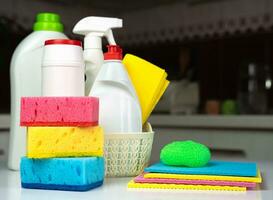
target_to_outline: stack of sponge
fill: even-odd
[[[103,129],[98,124],[98,118],[99,102],[97,98],[91,97],[23,97],[21,100],[21,126],[27,126],[27,155],[21,159],[20,170],[22,187],[27,188],[62,190],[85,191],[102,185],[104,177],[103,143],[104,143]]]

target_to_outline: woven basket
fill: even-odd
[[[104,150],[106,177],[118,177],[135,176],[140,174],[149,163],[152,148],[154,133],[150,124],[146,123],[144,126],[144,132],[139,133],[117,134],[105,134],[105,141]]]

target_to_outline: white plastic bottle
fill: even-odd
[[[93,96],[98,97],[100,101],[99,114],[99,124],[103,127],[106,134],[113,133],[125,133],[142,132],[142,125],[141,110],[137,95],[125,68],[121,62],[122,58],[122,50],[119,46],[115,45],[108,45],[108,52],[104,54],[104,59],[105,61],[100,70],[94,83],[89,96]]]
[[[61,24],[59,15],[51,13],[39,13],[36,18],[36,22],[33,27],[34,31],[21,42],[17,47],[12,57],[10,69],[11,91],[11,112],[10,135],[9,150],[8,165],[10,169],[19,170],[20,158],[25,155],[26,143],[26,129],[20,126],[20,100],[22,96],[41,96],[41,65],[44,42],[49,39],[56,39],[58,38],[63,39],[68,38],[63,33],[63,25]]]
[[[104,61],[102,47],[102,37],[106,37],[109,44],[114,45],[116,44],[113,35],[111,28],[122,28],[122,20],[117,18],[101,17],[90,16],[82,19],[77,23],[73,29],[73,33],[83,35],[85,36],[84,41],[84,57],[86,69],[85,70],[86,77],[85,90],[85,94],[88,96],[94,81]]]
[[[82,44],[79,40],[59,39],[54,39],[45,41],[42,63],[42,96],[84,96],[84,64],[83,55]]]

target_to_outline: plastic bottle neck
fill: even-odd
[[[105,64],[107,62],[117,62],[121,63],[122,61],[118,59],[111,59],[107,60],[104,60]]]
[[[84,47],[85,51],[87,49],[102,49],[102,41],[101,37],[96,35],[90,34],[88,34],[84,39]]]

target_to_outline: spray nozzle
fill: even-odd
[[[113,36],[112,28],[121,28],[122,26],[122,19],[117,18],[101,17],[97,17],[91,16],[93,17],[88,17],[84,18],[78,22],[75,26],[73,30],[73,33],[82,35],[86,36],[85,39],[85,48],[101,48],[101,42],[100,38],[104,36],[107,38],[109,44],[111,45],[115,45],[116,43]]]

